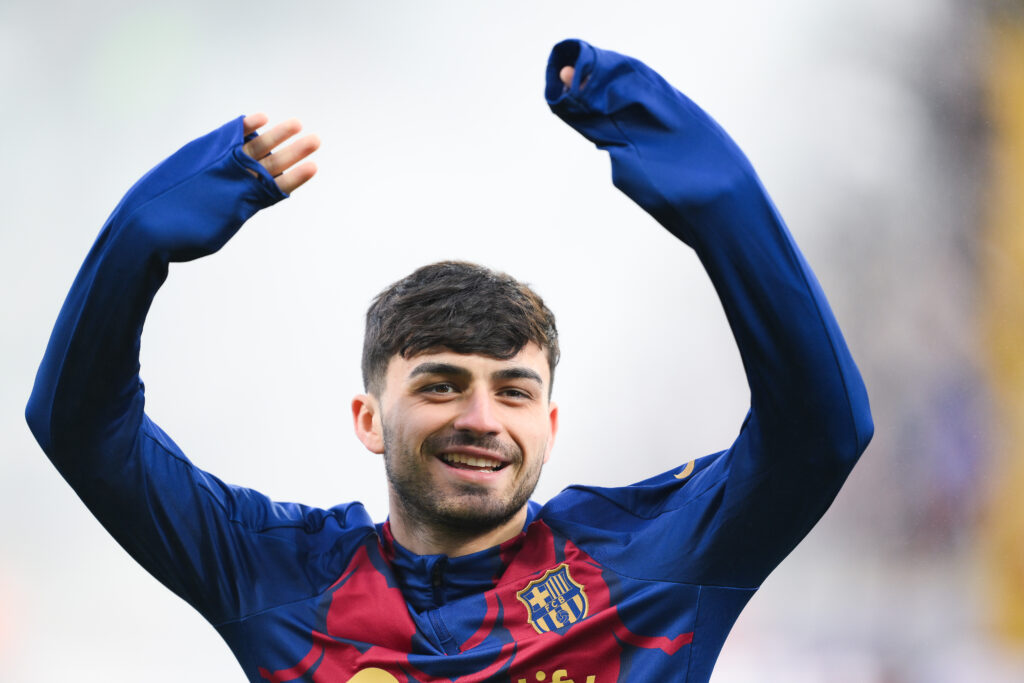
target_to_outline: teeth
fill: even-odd
[[[484,468],[494,470],[500,468],[500,463],[493,460],[459,453],[444,453],[440,456],[446,463],[453,464],[460,464],[478,468]]]

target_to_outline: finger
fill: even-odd
[[[311,161],[307,161],[297,166],[288,172],[277,177],[275,181],[282,192],[289,194],[312,178],[317,173],[317,167],[315,163]]]
[[[307,157],[320,147],[320,138],[313,133],[300,138],[271,155],[267,156],[260,160],[260,164],[274,177],[279,176],[293,166]]]
[[[243,145],[243,151],[256,160],[260,160],[272,151],[276,147],[302,130],[301,122],[293,118],[276,125],[264,134],[254,138]]]
[[[251,115],[247,115],[243,120],[243,132],[244,136],[247,136],[266,124],[268,120],[268,116],[264,113],[260,112]]]
[[[574,76],[574,71],[575,71],[573,66],[563,66],[559,72],[560,79],[566,88],[570,87]]]

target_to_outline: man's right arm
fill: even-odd
[[[295,125],[281,125],[260,136],[250,135],[266,118],[237,119],[182,148],[136,182],[115,209],[89,253],[60,312],[25,413],[32,432],[54,465],[111,534],[151,573],[217,623],[254,609],[235,584],[239,573],[275,544],[299,545],[309,526],[346,525],[343,510],[325,514],[297,506],[274,504],[255,492],[226,485],[191,464],[177,446],[144,414],[144,390],[139,374],[140,337],[146,314],[173,261],[187,261],[219,250],[253,213],[273,204],[316,172],[309,162],[300,163],[317,145],[308,137],[269,155]],[[309,583],[298,570],[263,565],[283,587]]]
[[[131,188],[108,219],[79,272],[61,310],[36,379],[26,414],[30,427],[45,452],[66,477],[77,477],[76,468],[85,465],[84,452],[126,452],[142,420],[143,394],[138,374],[141,330],[151,302],[167,275],[169,262],[190,260],[218,250],[252,214],[286,196],[236,144],[243,134],[243,123],[240,118],[188,144],[149,172]]]

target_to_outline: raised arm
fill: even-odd
[[[820,518],[870,439],[873,430],[865,388],[821,289],[746,157],[726,133],[701,109],[639,61],[573,40],[556,45],[548,66],[546,96],[553,112],[611,156],[614,184],[678,238],[694,249],[717,290],[740,351],[751,392],[751,409],[733,446],[723,453],[623,492],[596,494],[650,518],[677,510],[645,526],[666,566],[656,570],[667,578],[724,585],[755,586]],[[686,556],[683,564],[670,548]]]
[[[114,210],[88,255],[61,309],[25,413],[31,430],[54,465],[111,534],[151,573],[215,621],[253,607],[243,588],[243,575],[256,556],[303,525],[310,512],[297,506],[274,505],[256,493],[226,485],[192,465],[173,442],[144,413],[144,390],[139,374],[140,339],[145,318],[155,294],[167,276],[169,263],[197,258],[218,251],[253,213],[278,201],[312,177],[317,167],[304,159],[320,144],[314,135],[286,144],[301,128],[296,120],[285,122],[258,136],[253,133],[266,119],[264,115],[237,119],[183,147],[136,182]],[[263,579],[309,583],[302,569],[275,568],[265,561]]]
[[[278,125],[265,136],[252,135],[267,120],[263,114],[237,119],[184,147],[141,178],[118,204],[89,253],[65,301],[46,350],[26,412],[33,434],[60,470],[71,472],[83,459],[79,455],[102,444],[104,452],[123,452],[141,420],[143,405],[138,359],[143,322],[154,296],[166,277],[169,262],[195,259],[219,250],[252,214],[284,198],[287,192],[311,178],[317,168],[308,161],[284,175],[286,169],[316,149],[318,139],[309,136],[285,149],[279,156],[269,156],[272,149],[299,131],[297,120]]]

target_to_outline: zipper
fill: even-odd
[[[433,601],[437,608],[429,611],[430,623],[441,646],[448,655],[457,654],[459,650],[458,646],[441,617],[440,611],[444,604],[444,572],[447,565],[447,557],[442,556],[437,558],[430,570],[430,580],[433,592]]]

